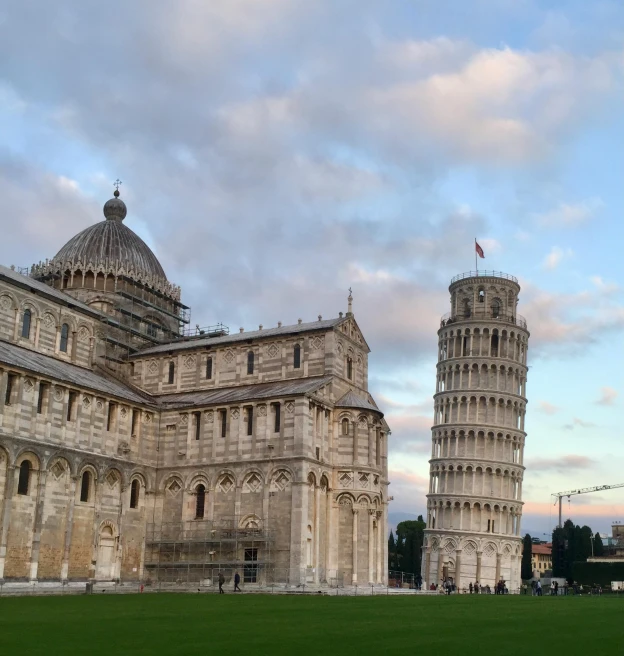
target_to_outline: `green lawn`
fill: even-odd
[[[624,647],[624,599],[609,597],[540,598],[511,596],[391,597],[296,597],[292,596],[146,594],[140,595],[0,598],[0,654],[104,654],[116,656],[123,654],[203,654],[247,654],[257,656],[268,654],[341,654],[399,653],[406,654],[532,654],[622,654]]]

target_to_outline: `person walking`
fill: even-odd
[[[472,594],[473,592],[473,585],[471,581],[469,584],[469,593]]]
[[[542,589],[541,582],[538,580],[536,584],[536,590],[537,596],[542,596]]]
[[[224,594],[223,586],[225,582],[225,578],[223,572],[219,572],[218,580],[219,588],[219,594]]]
[[[235,572],[234,581],[234,592],[238,591],[241,592],[241,590],[239,586],[240,580],[240,576],[238,572]]]

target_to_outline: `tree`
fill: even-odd
[[[564,577],[566,574],[565,549],[565,534],[563,528],[557,528],[553,531],[552,538],[552,554],[553,576],[558,577]]]
[[[399,560],[399,567],[400,571],[408,573],[420,574],[421,570],[421,557],[424,538],[424,531],[426,527],[426,523],[420,514],[417,520],[412,520],[400,522],[397,526],[397,553]]]
[[[533,543],[530,535],[526,534],[523,540],[523,549],[521,565],[521,579],[526,580],[531,579],[533,575],[532,566],[532,549]]]
[[[392,571],[397,569],[396,558],[396,545],[394,537],[392,530],[391,530],[389,535],[388,542],[388,569]]]
[[[553,530],[552,546],[553,576],[558,577],[564,577],[571,580],[573,576],[573,563],[578,562],[586,562],[591,553],[592,547],[592,529],[587,526],[580,527],[568,519],[561,528]],[[596,543],[594,537],[594,550]]]
[[[600,556],[604,555],[604,547],[600,533],[595,533],[593,540],[594,544],[593,549],[594,556]]]

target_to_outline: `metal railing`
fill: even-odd
[[[451,279],[451,285],[457,281],[468,278],[477,277],[492,277],[506,279],[518,284],[517,278],[509,274],[500,271],[486,270],[479,270],[475,271],[470,271],[459,274],[455,276]]]
[[[440,328],[456,322],[463,321],[480,320],[497,321],[518,326],[526,330],[527,324],[525,317],[516,313],[508,312],[501,310],[497,311],[490,308],[483,307],[475,310],[471,309],[467,311],[449,312],[442,316],[440,322]]]

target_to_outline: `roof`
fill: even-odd
[[[63,262],[82,262],[86,267],[89,263],[108,262],[115,268],[121,267],[138,275],[147,275],[166,280],[165,272],[154,254],[141,238],[119,220],[111,220],[107,219],[87,228],[68,241],[52,260]]]
[[[552,556],[552,544],[532,544],[532,555],[545,555]]]
[[[123,384],[105,377],[91,370],[72,364],[60,361],[52,357],[0,340],[0,363],[47,377],[67,384],[74,385],[107,395],[142,404],[150,403],[147,399]]]
[[[206,337],[170,342],[142,350],[131,357],[140,358],[145,356],[173,351],[201,348],[230,343],[243,342],[259,338],[265,338],[289,335],[318,330],[326,330],[339,325],[348,319],[345,317],[297,324],[240,333],[218,337]]]
[[[41,295],[49,298],[61,304],[89,314],[101,320],[104,315],[98,311],[79,301],[59,290],[54,289],[46,284],[28,276],[23,275],[5,266],[0,265],[0,279],[12,284],[31,290]]]
[[[157,397],[158,403],[165,406],[174,407],[203,406],[207,405],[236,403],[253,399],[264,399],[287,396],[303,395],[317,390],[331,381],[331,376],[308,378],[286,381],[279,381],[234,387],[166,395]]]
[[[383,414],[372,401],[357,394],[352,390],[351,390],[335,403],[335,407],[358,408],[374,411]]]

